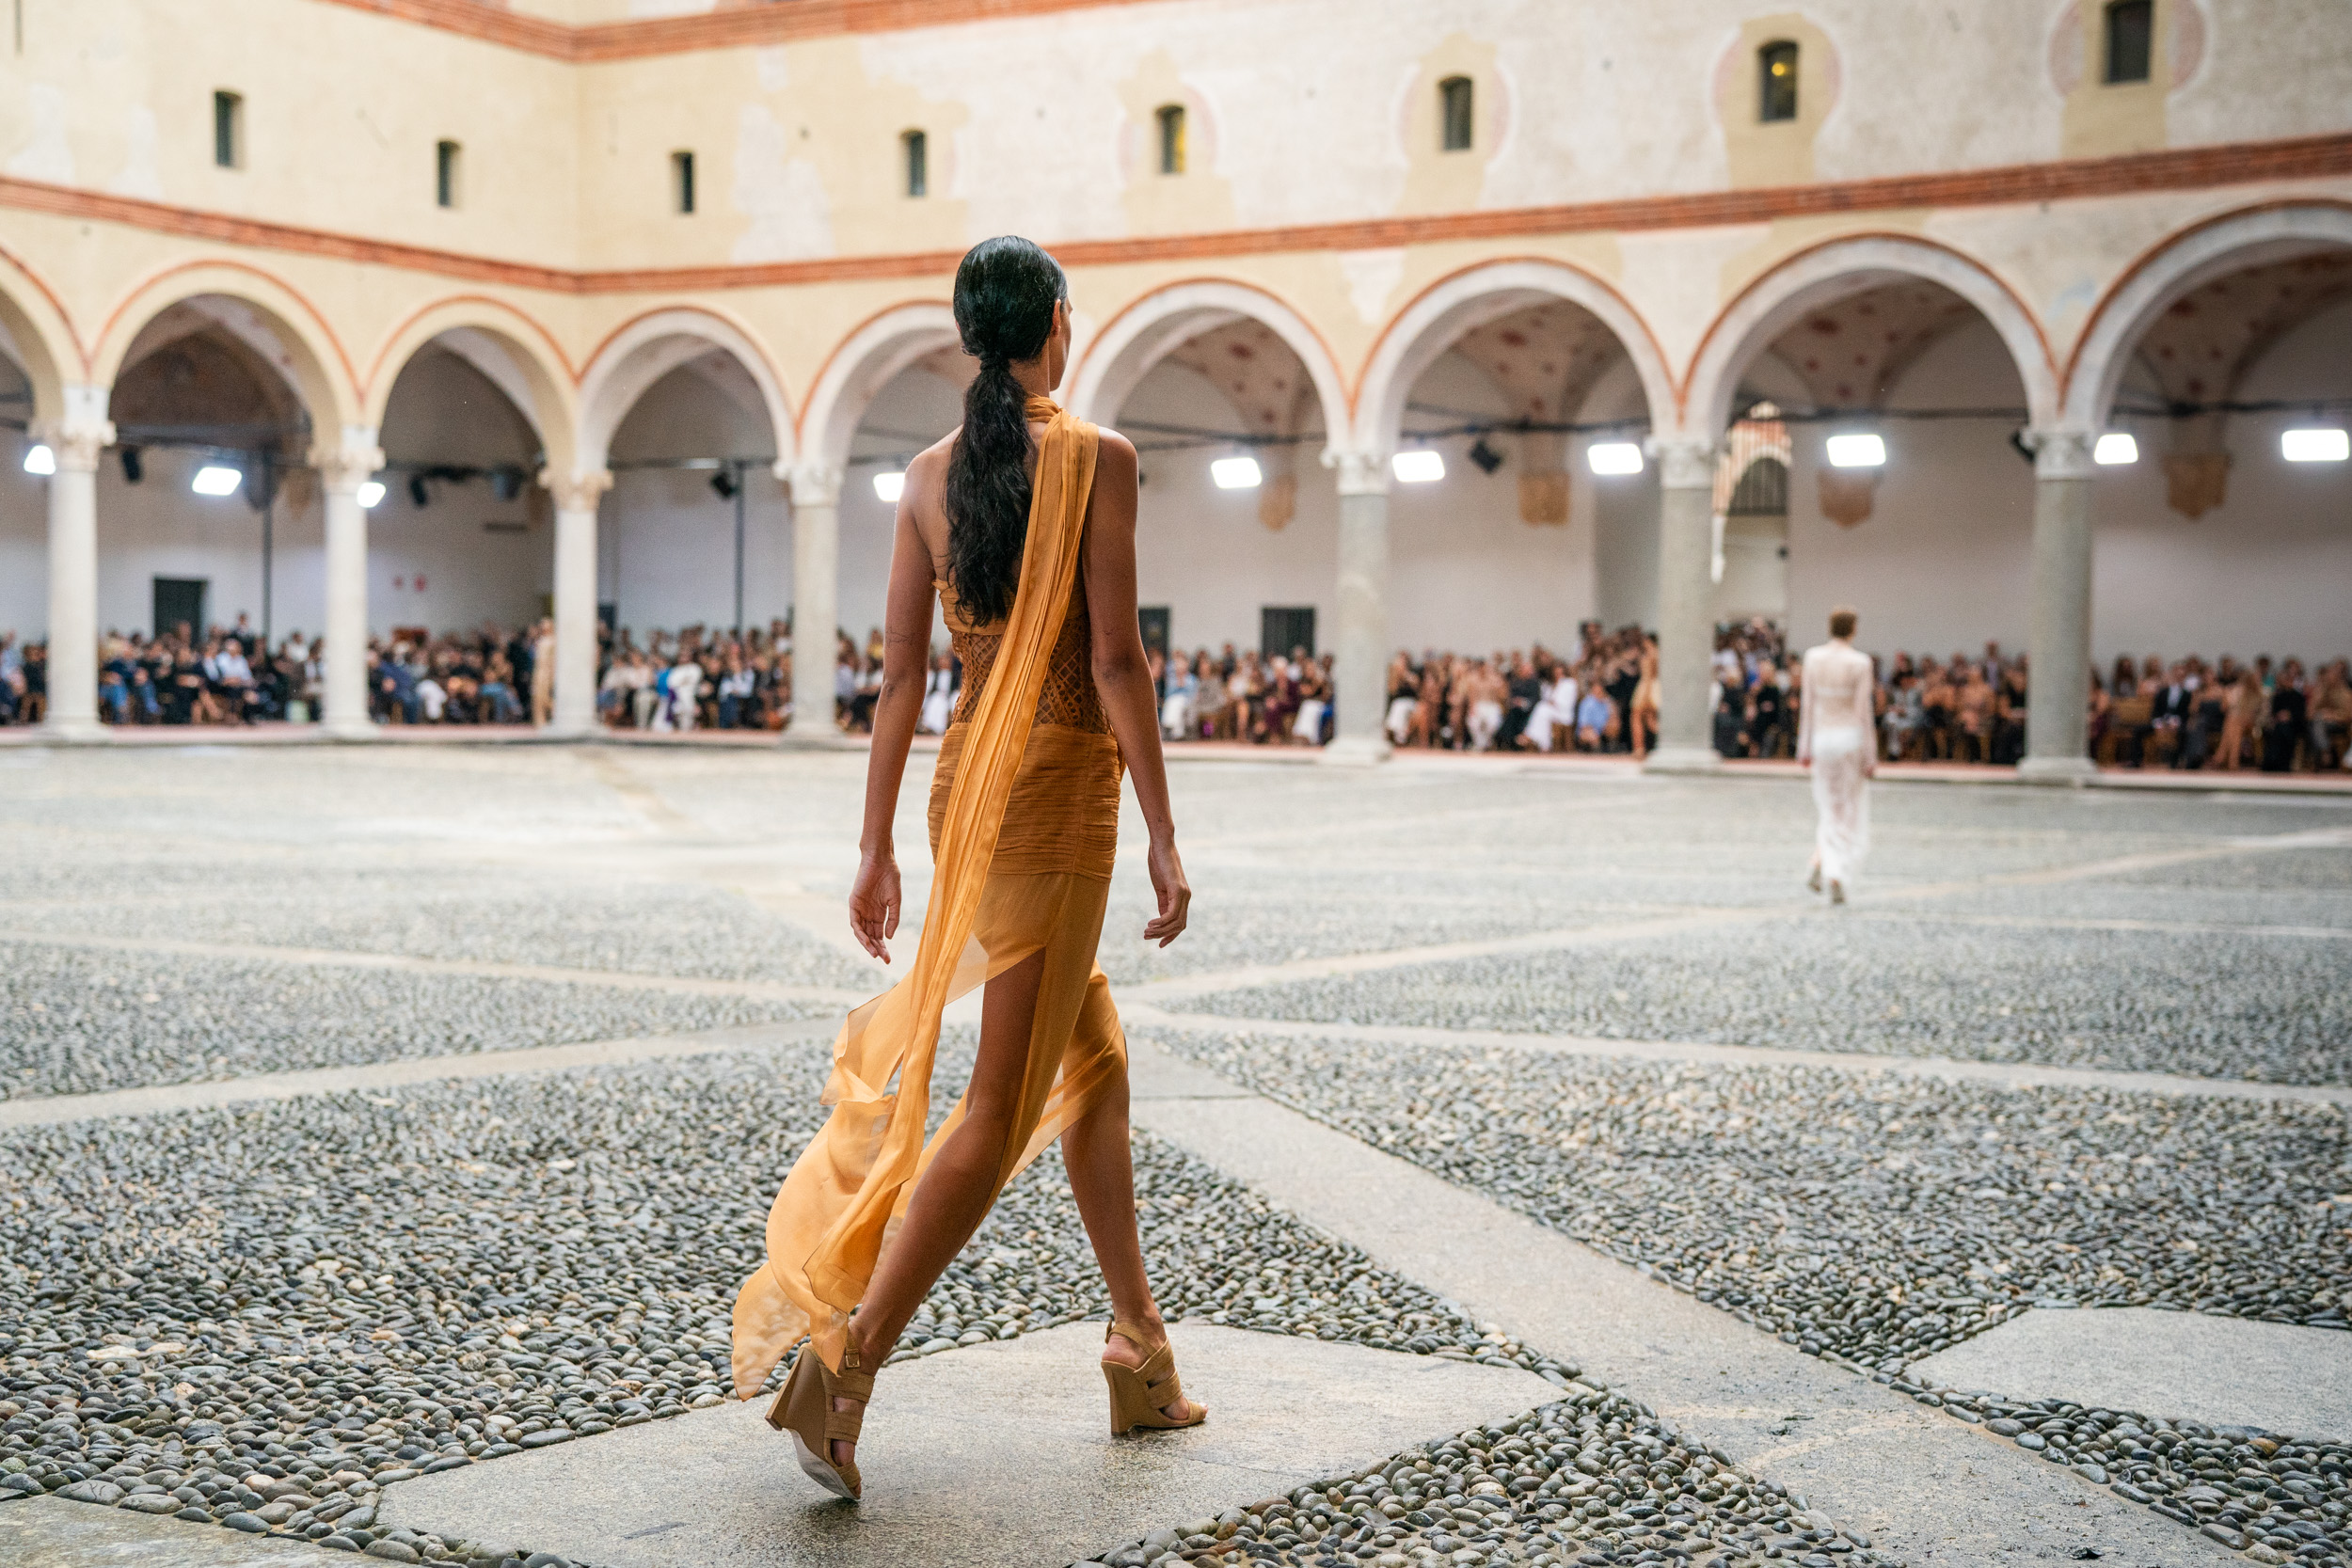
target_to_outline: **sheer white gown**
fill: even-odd
[[[1798,758],[1811,761],[1812,788],[1817,810],[1817,854],[1823,878],[1850,886],[1867,850],[1869,823],[1867,770],[1874,756],[1874,672],[1869,658],[1845,641],[1835,640],[1808,650],[1804,656]]]

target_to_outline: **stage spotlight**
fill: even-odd
[[[2093,458],[2095,463],[2102,466],[2126,466],[2136,464],[2138,455],[2135,437],[2128,433],[2111,432],[2099,436],[2094,446]]]
[[[495,499],[502,502],[511,502],[520,495],[524,486],[524,480],[521,471],[513,468],[500,467],[490,470],[488,478],[491,490]]]
[[[1469,450],[1468,456],[1484,473],[1490,475],[1496,472],[1505,460],[1504,454],[1493,448],[1482,435]]]
[[[1391,462],[1392,474],[1397,482],[1406,483],[1425,483],[1443,480],[1445,467],[1441,453],[1433,449],[1413,449],[1395,453]]]
[[[729,500],[733,499],[739,488],[737,480],[730,469],[723,468],[713,474],[709,482],[711,489],[722,499]]]
[[[1587,461],[1590,471],[1597,476],[1619,476],[1638,474],[1644,470],[1645,461],[1641,445],[1633,442],[1598,442],[1587,449]]]
[[[2352,439],[2344,428],[2320,428],[2289,429],[2281,435],[2281,454],[2286,461],[2297,463],[2317,462],[2343,462],[2352,455]]]
[[[56,474],[56,468],[54,450],[46,444],[35,444],[27,450],[23,462],[24,472],[36,476],[50,476]]]
[[[1212,482],[1220,489],[1247,489],[1259,487],[1263,482],[1263,471],[1254,457],[1244,455],[1214,460],[1211,465]]]
[[[199,469],[191,483],[192,491],[199,495],[215,498],[224,498],[233,494],[240,488],[244,476],[240,468],[219,464],[207,464]]]
[[[382,502],[387,493],[386,485],[381,481],[371,480],[361,483],[356,492],[356,501],[362,511],[372,510]]]
[[[1826,442],[1827,458],[1833,467],[1843,468],[1882,467],[1885,461],[1885,448],[1882,437],[1874,433],[1831,436]]]
[[[905,476],[904,471],[885,471],[876,473],[873,477],[873,492],[882,502],[896,505],[903,494]]]
[[[412,475],[407,483],[407,492],[414,506],[420,509],[425,508],[429,503],[429,496],[424,479],[421,475]]]
[[[125,483],[137,484],[143,481],[143,456],[140,448],[126,446],[120,449],[119,456]]]

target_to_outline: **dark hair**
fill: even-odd
[[[1051,334],[1056,305],[1068,296],[1062,269],[1044,250],[1024,238],[1006,236],[984,241],[965,254],[955,278],[953,307],[964,352],[979,359],[979,371],[965,393],[962,427],[949,457],[943,501],[948,521],[947,575],[966,615],[977,625],[1008,616],[1017,594],[1032,491],[1027,464],[1032,447],[1025,409],[1026,394],[1010,373],[1010,363],[1038,356]]]
[[[1829,617],[1829,630],[1832,637],[1851,637],[1855,629],[1858,618],[1856,612],[1852,609],[1841,606],[1834,609]]]

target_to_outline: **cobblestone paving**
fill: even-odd
[[[1899,918],[1836,912],[1544,954],[1490,957],[1220,992],[1187,1006],[1228,1016],[1354,1023],[1372,1022],[2085,1066],[2303,1084],[2352,1084],[2352,944],[2333,938],[1996,927],[1939,920],[1927,911]]]
[[[2344,1112],[2330,1105],[1997,1086],[1778,1067],[1682,1066],[1251,1033],[1251,1018],[1313,1018],[2026,1060],[2340,1085],[2352,1068],[2351,942],[2352,847],[2250,847],[2263,834],[2342,834],[2352,809],[2324,802],[1921,787],[1882,789],[1866,901],[1832,914],[1797,889],[1811,825],[1804,789],[1396,768],[1374,774],[1208,763],[1174,771],[1198,929],[1163,955],[1120,934],[1149,908],[1131,820],[1103,958],[1119,983],[1682,917],[1676,934],[1223,990],[1231,1028],[1168,1033],[1167,1044],[2080,1472],[2265,1562],[2352,1563],[2346,1433],[2276,1434],[1901,1382],[1904,1366],[2032,1301],[2145,1302],[2334,1327],[2352,1310],[2352,1164]],[[726,1314],[775,1180],[813,1128],[821,1051],[787,1048],[590,1072],[483,1080],[10,1133],[0,1139],[0,1484],[363,1547],[381,1559],[520,1565],[530,1546],[373,1530],[373,1497],[409,1475],[662,1418],[725,1397]],[[0,928],[312,947],[870,990],[871,980],[760,900],[837,898],[850,879],[862,758],[587,751],[240,753],[200,745],[161,754],[0,753]],[[1558,1402],[1298,1493],[1156,1529],[1097,1560],[1406,1564],[1870,1562],[1874,1547],[1534,1346],[1522,1345],[1147,1138],[1136,1150],[1146,1246],[1169,1315],[1530,1367],[1561,1387]],[[829,1007],[0,941],[0,1097],[710,1027]],[[910,1328],[902,1356],[1102,1314],[1101,1284],[1052,1158],[1015,1186]],[[908,790],[898,835],[919,863],[921,790]],[[951,1032],[939,1081],[960,1081],[972,1040]]]
[[[74,1093],[389,1060],[639,1037],[806,1017],[835,1010],[826,1003],[686,995],[531,981],[99,951],[0,941],[0,1098]]]

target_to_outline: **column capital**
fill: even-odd
[[[2094,437],[2090,432],[2061,429],[2027,431],[2023,437],[2024,442],[2033,452],[2037,479],[2082,479],[2091,477],[2094,471],[2093,458]]]
[[[1693,436],[1654,436],[1645,444],[1659,464],[1661,486],[1668,490],[1713,489],[1718,444],[1713,438]]]
[[[601,468],[560,477],[552,468],[543,468],[537,476],[537,482],[551,492],[558,511],[573,513],[593,513],[600,499],[613,484],[614,477],[609,470]]]
[[[838,506],[846,473],[839,467],[811,462],[778,467],[789,488],[794,506]]]
[[[318,443],[310,453],[310,465],[320,473],[324,486],[329,493],[351,494],[383,468],[387,458],[376,442],[374,430],[365,427],[347,427],[339,444]]]
[[[1391,470],[1387,454],[1375,451],[1359,451],[1327,448],[1321,454],[1322,466],[1336,471],[1338,493],[1342,496],[1387,495],[1391,486]]]
[[[51,448],[58,471],[95,472],[103,451],[116,442],[116,426],[108,420],[71,412],[65,418],[40,422],[28,434]]]

